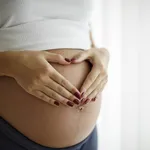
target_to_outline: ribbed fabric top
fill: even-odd
[[[90,20],[92,12],[93,6],[93,0],[0,0],[0,51],[11,50],[41,50],[61,48],[71,48],[86,49],[90,48],[91,43],[89,35],[89,26],[88,24]]]

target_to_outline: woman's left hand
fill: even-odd
[[[71,61],[73,64],[79,63],[83,61],[88,60],[93,66],[90,72],[84,82],[80,90],[80,91],[82,94],[82,99],[80,107],[81,106],[87,104],[92,101],[95,101],[97,96],[104,88],[107,82],[108,78],[107,71],[109,59],[109,52],[104,48],[92,48],[88,50],[80,53],[72,58]]]

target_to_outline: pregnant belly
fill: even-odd
[[[68,108],[62,105],[57,108],[48,104],[37,98],[25,92],[16,82],[13,78],[5,77],[0,77],[0,112],[2,117],[6,120],[14,127],[30,139],[39,144],[50,147],[57,147],[55,148],[70,146],[78,143],[86,138],[90,134],[94,127],[99,113],[100,107],[101,99],[99,99],[95,102],[93,102],[88,105],[81,111],[75,108]],[[54,68],[66,78],[74,85],[78,88],[80,88],[91,68],[90,64],[85,61],[79,64],[72,64],[68,66],[65,66],[57,64],[52,64]],[[59,50],[51,50],[49,52],[58,53],[68,58],[70,58],[76,54],[80,52],[80,50],[66,50],[63,49]]]

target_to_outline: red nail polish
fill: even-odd
[[[76,99],[74,99],[73,102],[78,105],[80,104],[80,101]]]
[[[73,58],[72,57],[71,62],[73,62],[77,59]]]
[[[81,97],[85,96],[84,95],[84,92],[82,92]]]
[[[58,106],[59,106],[59,102],[55,101],[54,104]]]
[[[96,99],[96,97],[92,99],[93,103]]]
[[[83,104],[85,100],[85,99],[84,97],[81,101],[81,104]]]
[[[67,104],[68,106],[73,107],[74,105],[72,102],[68,101]]]
[[[84,103],[85,104],[87,104],[89,100],[88,98],[87,98]]]
[[[71,62],[71,60],[67,58],[64,59],[68,62]]]
[[[80,93],[76,92],[73,94],[79,99],[81,99],[81,97]]]

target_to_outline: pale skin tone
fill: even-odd
[[[50,62],[57,63],[64,65],[69,65],[70,63],[64,60],[66,59],[62,56],[60,55],[51,53],[44,51],[12,51],[10,52],[4,52],[5,56],[9,59],[11,66],[10,64],[6,74],[7,75],[13,77],[17,82],[25,91],[34,96],[52,105],[57,106],[61,103],[67,106],[72,106],[74,100],[79,100],[72,94],[76,93],[80,92],[67,80],[53,68],[50,64]]]
[[[103,90],[107,82],[108,78],[107,72],[108,60],[109,57],[108,56],[106,57],[108,54],[107,50],[103,48],[97,49],[99,48],[92,48],[83,53],[79,54],[73,58],[73,63],[79,63],[85,60],[88,60],[93,66],[91,71],[88,75],[83,84],[80,90],[80,91],[82,94],[82,100],[80,105],[82,106],[89,103],[89,102],[94,101],[95,101],[98,94],[99,93]]]
[[[88,60],[92,65],[93,66],[91,72],[89,73],[82,86],[80,89],[80,90],[82,97],[81,102],[79,108],[79,109],[83,109],[84,107],[82,106],[89,104],[89,102],[94,101],[92,102],[96,101],[99,93],[102,92],[108,80],[108,76],[107,71],[109,60],[109,53],[107,49],[103,48],[97,48],[93,40],[92,36],[92,32],[90,30],[91,47],[92,48],[87,51],[84,51],[84,52],[77,55],[73,58],[71,59],[73,60],[72,63],[79,63],[83,61]]]
[[[92,101],[95,102],[97,94],[103,90],[107,81],[107,70],[109,58],[109,52],[104,48],[96,48],[92,40],[92,48],[88,50],[82,52],[75,56],[70,60],[65,58],[59,54],[55,54],[45,51],[14,51],[0,52],[3,53],[2,58],[7,58],[8,64],[12,64],[6,67],[8,70],[4,69],[4,72],[0,72],[0,75],[4,75],[9,76],[14,78],[17,82],[25,91],[34,96],[52,105],[57,107],[62,104],[68,107],[73,107],[73,105],[78,105],[80,110],[83,106],[87,104]],[[49,63],[58,63],[62,65],[68,65],[72,63],[79,63],[86,60],[88,60],[93,66],[91,71],[88,75],[83,84],[80,90],[76,89],[71,83],[55,70]]]

